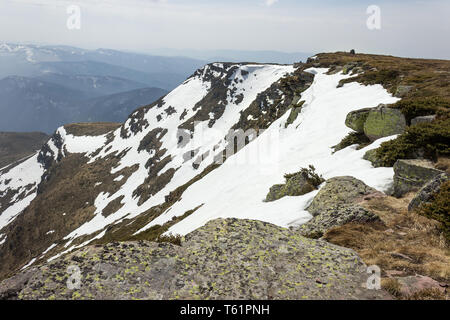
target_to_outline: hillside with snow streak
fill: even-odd
[[[340,73],[327,75],[327,69],[296,66],[249,64],[228,64],[216,63],[199,70],[176,89],[152,105],[136,110],[123,125],[113,130],[90,130],[66,126],[59,129],[39,153],[13,168],[5,168],[0,174],[0,191],[3,195],[0,210],[0,256],[12,267],[23,266],[31,261],[49,260],[94,241],[122,240],[154,230],[184,235],[218,217],[248,218],[270,222],[283,227],[296,226],[312,218],[305,209],[317,191],[298,197],[285,197],[273,202],[263,202],[270,186],[282,182],[284,174],[296,171],[311,164],[326,178],[343,175],[351,175],[382,191],[386,190],[392,182],[392,168],[373,168],[369,162],[362,159],[365,152],[390,138],[381,139],[359,151],[352,145],[333,154],[331,148],[351,131],[344,124],[347,112],[365,107],[374,107],[381,103],[391,103],[398,101],[380,85],[365,86],[355,82],[338,87],[339,81],[351,76]],[[246,142],[223,161],[224,152],[229,148],[229,137],[241,130],[249,133]],[[289,121],[290,107],[300,101],[304,101],[300,112],[293,122]],[[21,241],[16,251],[24,253],[19,258],[11,253],[8,243]],[[22,234],[34,228],[33,234]]]

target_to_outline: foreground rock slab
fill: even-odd
[[[295,232],[259,221],[228,219],[217,219],[185,237],[181,247],[169,243],[135,242],[90,246],[41,266],[30,268],[0,284],[0,298],[7,299],[281,299],[389,299],[390,295],[381,290],[369,290],[364,287],[369,276],[366,266],[353,250],[333,245],[323,241],[304,238]],[[76,285],[77,269],[79,273],[79,288],[70,288],[68,282]]]

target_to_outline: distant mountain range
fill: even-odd
[[[0,47],[0,78],[12,75],[17,75],[29,77],[37,77],[47,73],[54,73],[66,75],[114,76],[142,83],[149,87],[156,86],[170,91],[200,67],[204,65],[207,61],[181,57],[166,57],[124,52],[108,49],[88,50],[66,46],[47,46],[11,44],[2,43]]]
[[[227,50],[207,50],[185,49],[182,50],[178,49],[156,49],[151,51],[152,54],[167,56],[184,56],[196,59],[205,60],[209,62],[225,61],[228,62],[240,62],[244,61],[248,62],[267,63],[292,64],[300,61],[305,62],[307,58],[313,55],[312,53],[302,52],[297,52],[289,53],[277,51],[259,51]]]
[[[58,127],[68,123],[90,121],[123,122],[132,111],[141,106],[150,104],[176,87],[206,63],[216,61],[235,61],[272,62],[284,64],[305,60],[309,53],[284,53],[272,51],[234,51],[228,50],[206,51],[187,50],[181,51],[169,49],[159,50],[156,55],[125,52],[108,49],[89,50],[66,46],[46,46],[3,43],[0,47],[0,111],[2,115],[0,119],[0,130],[24,132],[39,131],[51,133]],[[187,58],[180,55],[202,57],[199,59]]]
[[[93,90],[82,91],[78,86],[62,81],[60,85],[35,78],[30,78],[18,76],[11,76],[0,80],[0,126],[1,131],[17,131],[27,132],[32,131],[53,132],[57,127],[67,123],[93,121],[102,121],[119,122],[125,120],[130,113],[139,106],[151,103],[167,93],[165,89],[155,88],[144,88],[100,96],[94,94]],[[101,77],[91,79],[92,81],[100,80],[99,90],[103,93],[110,93],[114,91],[111,85],[118,80]],[[129,85],[126,89],[132,89]],[[69,87],[63,86],[68,83]]]
[[[122,52],[113,50],[101,49],[91,51],[72,47],[7,44],[0,44],[0,111],[2,115],[0,119],[0,131],[40,131],[51,133],[62,124],[84,121],[102,121],[123,122],[131,111],[142,105],[149,104],[164,95],[182,82],[197,69],[204,65],[204,61],[180,57],[164,57]]]

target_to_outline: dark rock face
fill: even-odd
[[[320,238],[325,232],[334,227],[343,225],[352,222],[371,222],[380,220],[378,216],[359,205],[367,196],[372,195],[381,196],[380,192],[366,185],[361,181],[352,177],[336,177],[328,180],[325,186],[320,190],[307,210],[314,216],[312,220],[301,226],[299,230],[302,235],[312,238]]]
[[[443,171],[438,170],[433,167],[431,162],[426,160],[398,160],[394,165],[394,190],[393,195],[396,197],[400,197],[411,191],[416,191],[423,187],[424,185],[437,176],[443,173]]]
[[[87,247],[42,266],[29,269],[0,284],[0,297],[4,299],[195,299],[389,299],[390,295],[381,290],[370,290],[365,288],[368,278],[365,265],[353,250],[333,245],[323,241],[304,238],[295,232],[266,223],[255,221],[231,219],[220,219],[211,222],[190,234],[183,240],[182,247],[166,243],[137,242],[119,243]],[[69,288],[67,284],[74,274],[68,272],[79,267],[79,288]]]
[[[417,208],[423,204],[425,204],[432,200],[434,196],[439,192],[443,183],[449,180],[449,174],[443,173],[436,176],[424,186],[423,186],[409,204],[408,210],[411,211]]]

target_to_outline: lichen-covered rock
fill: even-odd
[[[415,125],[421,123],[427,123],[432,122],[436,119],[436,115],[429,115],[427,116],[420,116],[416,117],[411,120],[411,125]]]
[[[311,204],[305,209],[315,216],[331,208],[343,207],[361,202],[366,197],[370,195],[380,195],[380,192],[368,186],[362,181],[350,176],[344,176],[340,177],[336,177],[329,179],[314,198]]]
[[[382,193],[368,186],[363,182],[353,177],[347,176],[330,178],[313,200],[311,204],[307,209],[313,216],[311,220],[301,226],[298,230],[302,235],[311,238],[321,238],[325,232],[334,227],[343,225],[352,222],[358,223],[378,221],[380,220],[377,215],[359,205],[366,198],[370,196],[382,196]]]
[[[394,135],[403,133],[406,127],[406,119],[400,110],[386,107],[387,106],[381,105],[370,111],[364,124],[364,132],[370,140],[374,141],[380,138]]]
[[[442,173],[432,178],[428,183],[423,186],[411,201],[408,206],[408,210],[411,211],[426,203],[430,202],[433,198],[440,190],[443,183],[449,180],[449,175],[446,173]]]
[[[348,114],[345,121],[346,126],[358,132],[363,133],[364,131],[364,124],[370,112],[373,108],[365,108],[357,110],[356,110],[349,113]]]
[[[411,191],[417,191],[435,177],[445,172],[434,168],[432,163],[427,160],[422,160],[415,159],[411,160],[398,160],[394,165],[394,176],[393,195],[396,197],[400,197]]]
[[[89,246],[48,263],[28,270],[28,280],[24,281],[20,274],[0,284],[0,296],[8,298],[15,297],[22,299],[370,299],[391,298],[384,290],[369,290],[365,288],[368,277],[365,265],[353,250],[330,244],[324,241],[308,239],[293,231],[257,221],[230,219],[220,219],[210,222],[187,236],[180,247],[165,243],[136,242]],[[79,281],[72,281],[79,270]],[[5,295],[11,288],[15,288],[12,295]],[[68,281],[74,285],[78,287],[68,287]]]
[[[303,235],[310,238],[321,238],[325,232],[334,227],[341,226],[350,222],[357,223],[362,223],[380,221],[380,219],[377,215],[358,205],[353,205],[343,206],[339,205],[333,208],[328,208],[322,211],[311,220],[300,227],[299,232]]]

